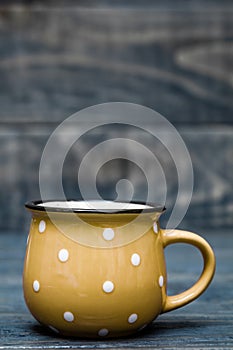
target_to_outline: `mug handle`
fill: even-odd
[[[210,283],[214,275],[215,269],[215,257],[212,249],[208,243],[203,238],[196,234],[188,231],[178,230],[162,229],[162,240],[164,248],[171,244],[178,243],[186,243],[194,246],[199,249],[202,255],[204,264],[202,272],[198,280],[192,287],[181,293],[176,295],[170,296],[166,295],[165,303],[164,303],[161,314],[175,309],[176,309],[185,305],[191,302],[200,296],[206,289]]]

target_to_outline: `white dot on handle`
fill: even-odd
[[[131,257],[131,262],[133,266],[139,266],[141,261],[140,255],[136,253],[134,253]]]
[[[99,336],[107,336],[109,332],[108,329],[104,328],[102,329],[100,329],[98,333]]]
[[[128,318],[128,322],[131,323],[131,324],[136,322],[138,318],[138,316],[135,312],[134,314],[131,314]]]
[[[35,280],[33,283],[33,289],[35,292],[39,292],[40,288],[40,284],[38,280]]]
[[[164,279],[162,275],[159,277],[159,285],[162,289],[164,283]]]
[[[71,312],[67,311],[63,314],[63,316],[65,320],[65,321],[69,322],[73,322],[74,320],[74,316]]]
[[[68,250],[65,249],[61,249],[58,254],[58,257],[61,262],[65,262],[67,261],[69,257],[69,253]]]
[[[115,235],[114,230],[111,228],[106,228],[105,230],[104,228],[103,234],[103,238],[108,241],[114,240],[113,239]]]
[[[42,233],[46,230],[46,222],[43,220],[41,220],[39,224],[39,232]]]
[[[156,222],[154,222],[153,227],[154,232],[157,233],[158,233],[158,226]]]
[[[104,292],[109,293],[110,293],[114,290],[114,286],[113,282],[109,281],[105,281],[103,284],[103,288]]]

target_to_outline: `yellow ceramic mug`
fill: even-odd
[[[74,202],[50,201],[43,203],[37,201],[25,204],[32,214],[32,219],[25,260],[23,282],[25,299],[28,307],[32,314],[38,321],[63,335],[86,337],[97,337],[102,338],[128,335],[143,328],[160,314],[181,307],[197,298],[208,286],[212,279],[215,269],[215,261],[214,254],[208,243],[202,238],[194,233],[178,230],[169,231],[160,228],[158,220],[164,208],[136,203],[129,204],[112,202]],[[190,244],[198,248],[203,256],[204,264],[202,273],[198,281],[189,289],[180,294],[172,296],[167,296],[166,291],[167,282],[164,249],[168,245],[181,242]]]

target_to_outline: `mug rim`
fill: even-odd
[[[119,203],[125,204],[123,203],[133,204],[141,206],[144,206],[144,208],[135,208],[115,209],[117,210],[102,208],[94,209],[90,208],[90,209],[66,207],[46,206],[46,203],[55,202],[65,203],[70,202],[100,202],[106,201],[104,200],[98,200],[94,199],[82,200],[75,199],[59,200],[51,199],[46,201],[40,200],[35,200],[29,201],[24,204],[27,209],[43,212],[54,212],[84,214],[140,214],[141,212],[146,213],[150,213],[157,212],[162,213],[166,210],[165,206],[159,205],[151,202],[135,201],[131,201],[129,202],[121,200],[121,201],[106,200],[108,202]]]

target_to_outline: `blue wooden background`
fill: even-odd
[[[38,179],[39,164],[43,149],[52,131],[71,114],[85,107],[105,102],[120,101],[136,103],[149,107],[159,112],[175,125],[185,142],[192,158],[194,173],[194,190],[191,204],[181,226],[194,229],[217,228],[231,228],[233,223],[233,36],[233,3],[229,1],[148,1],[97,1],[72,1],[51,3],[45,1],[29,2],[0,2],[0,185],[0,229],[22,232],[28,229],[29,216],[24,209],[24,201],[40,198]],[[85,153],[93,144],[96,133],[86,138],[66,163],[64,174],[64,184],[68,198],[78,196],[76,175],[71,172]],[[114,196],[114,182],[122,176],[131,179],[133,168],[122,161],[109,164],[102,172],[100,186],[104,195],[108,197]],[[168,214],[174,203],[177,188],[172,174],[173,166],[168,157],[163,163],[169,182],[169,191],[167,200]],[[144,189],[143,176],[138,172],[137,197],[143,197]],[[98,140],[108,138],[108,130],[98,130]],[[135,137],[144,138],[135,131]],[[121,135],[127,138],[127,131]],[[53,182],[52,175],[48,181]]]

